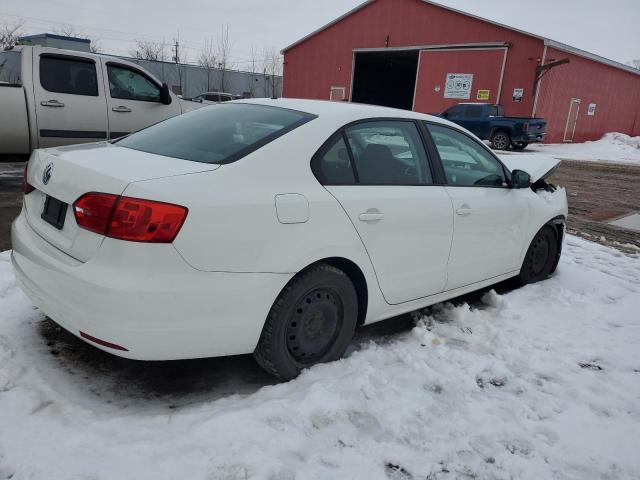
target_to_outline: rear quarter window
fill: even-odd
[[[22,86],[21,71],[21,53],[17,51],[7,51],[3,52],[0,52],[0,86]]]
[[[150,153],[187,160],[205,163],[225,164],[233,162],[260,148],[268,143],[315,118],[313,114],[277,107],[237,103],[224,103],[203,108],[162,122],[117,141],[116,145]]]

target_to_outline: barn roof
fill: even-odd
[[[640,76],[640,70],[613,60],[598,55],[545,37],[522,30],[488,19],[429,0],[418,0],[424,3],[475,19],[543,41],[546,46],[582,57],[636,74]],[[377,0],[366,0],[349,11],[286,47],[281,50],[282,54],[304,42],[310,38],[343,20],[376,1]]]

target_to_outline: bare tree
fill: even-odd
[[[216,66],[217,60],[217,54],[213,38],[205,39],[204,47],[200,54],[198,58],[198,64],[206,70],[207,78],[206,87],[206,91],[211,91],[212,87],[212,73]]]
[[[165,61],[167,57],[167,45],[163,40],[162,42],[146,40],[136,40],[134,49],[129,52],[131,56],[137,59],[159,61]]]
[[[640,59],[635,59],[628,62],[627,63],[628,65],[632,67],[640,70]]]
[[[223,92],[227,92],[228,83],[229,79],[227,74],[227,70],[233,68],[233,65],[230,60],[230,55],[232,47],[232,43],[230,39],[228,25],[223,25],[222,29],[218,35],[217,40],[217,47],[216,51],[217,61],[217,67],[221,70],[220,75],[219,91]]]
[[[22,29],[23,27],[23,23],[22,21],[12,24],[7,23],[3,21],[4,22],[0,22],[0,50],[11,48],[17,44],[19,38],[23,35]]]
[[[98,38],[90,35],[85,32],[78,30],[75,26],[68,24],[61,24],[53,29],[53,33],[64,36],[85,39],[90,40],[90,51],[93,53],[101,53],[102,49]]]
[[[263,53],[264,74],[269,77],[265,79],[265,95],[274,98],[280,96],[282,84],[283,62],[282,56],[280,54],[275,48],[263,49]]]

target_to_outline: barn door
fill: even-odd
[[[452,49],[424,50],[420,51],[413,106],[414,111],[429,113],[441,112],[454,105],[463,102],[499,103],[503,69],[506,53],[506,48],[476,49]]]
[[[577,123],[579,115],[581,99],[572,98],[570,102],[567,120],[564,133],[563,142],[572,142],[574,137]]]

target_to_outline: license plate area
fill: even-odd
[[[43,211],[41,215],[42,219],[56,228],[62,230],[65,220],[66,213],[68,205],[65,203],[51,196],[47,196],[45,200]]]

